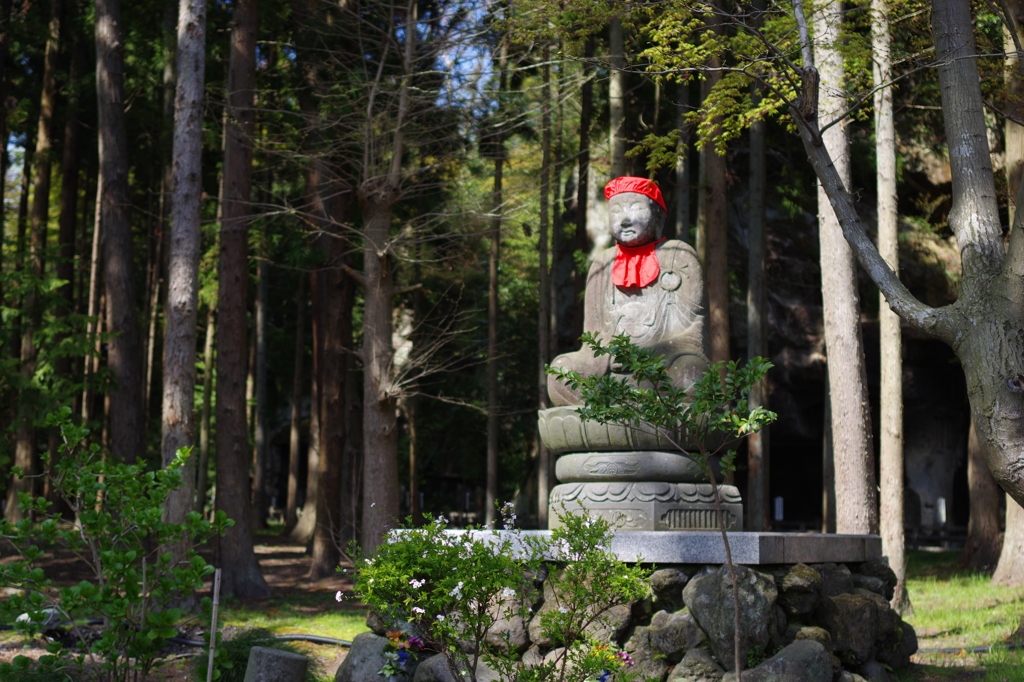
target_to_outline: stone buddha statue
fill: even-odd
[[[625,333],[638,345],[664,357],[673,384],[686,390],[709,369],[707,328],[705,324],[706,290],[701,266],[694,250],[684,242],[663,239],[662,232],[668,209],[655,182],[638,177],[619,177],[606,185],[610,231],[617,244],[598,255],[590,267],[585,296],[584,331],[596,333],[604,341]],[[602,516],[620,530],[713,530],[717,528],[711,486],[700,477],[686,452],[680,452],[676,444],[692,452],[695,448],[685,434],[664,435],[635,425],[609,424],[580,420],[577,410],[581,397],[553,374],[547,379],[552,408],[540,411],[538,425],[542,441],[551,453],[558,456],[555,473],[560,483],[550,491],[549,527],[557,527],[561,513],[581,503],[589,514]],[[551,366],[572,369],[585,376],[630,375],[609,356],[595,357],[590,347],[557,356]],[[742,504],[736,487],[723,485],[718,488],[723,499],[728,526],[734,531],[742,527]]]
[[[667,212],[661,191],[653,181],[634,177],[620,177],[608,183],[604,191],[608,202],[609,230],[617,244],[597,256],[589,271],[585,295],[584,331],[595,332],[606,342],[614,336],[625,333],[639,346],[663,356],[674,384],[686,389],[708,369],[708,338],[704,315],[706,295],[701,265],[693,248],[680,241],[663,239],[662,234]],[[609,356],[596,357],[588,346],[556,357],[551,366],[573,369],[586,377],[621,372]],[[548,378],[548,390],[552,405],[580,405],[579,396],[554,376]]]

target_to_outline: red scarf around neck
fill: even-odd
[[[612,271],[612,281],[616,286],[625,287],[644,287],[656,281],[660,273],[660,267],[655,249],[656,245],[665,239],[663,238],[654,242],[634,247],[630,247],[619,244]]]

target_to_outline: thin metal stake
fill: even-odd
[[[214,654],[216,645],[220,587],[221,579],[221,569],[217,568],[215,571],[213,591],[213,603],[210,634],[207,682],[212,682],[214,669]]]

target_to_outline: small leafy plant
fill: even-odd
[[[571,369],[547,367],[548,373],[557,376],[583,398],[579,413],[581,419],[625,425],[636,430],[659,434],[671,443],[678,452],[688,454],[701,475],[711,485],[733,590],[735,646],[734,670],[741,671],[739,597],[727,533],[727,526],[714,470],[714,460],[721,452],[721,469],[725,472],[734,471],[736,450],[730,448],[738,439],[755,432],[775,420],[777,415],[760,406],[750,410],[746,398],[752,386],[760,381],[773,365],[764,358],[754,357],[742,366],[736,361],[715,364],[687,391],[673,384],[663,357],[638,346],[625,334],[616,336],[605,346],[596,334],[588,331],[580,339],[589,345],[596,356],[612,355],[615,364],[622,366],[628,376],[583,376]],[[697,453],[686,453],[687,440],[697,446]]]
[[[163,507],[169,495],[181,484],[182,466],[190,453],[182,451],[168,468],[147,472],[143,466],[106,462],[97,445],[88,443],[88,430],[72,423],[70,409],[65,408],[49,416],[48,425],[61,431],[63,456],[53,463],[53,489],[75,514],[75,522],[64,521],[45,498],[22,494],[20,502],[28,518],[15,524],[0,519],[0,539],[10,545],[18,559],[0,566],[0,586],[19,590],[0,603],[0,613],[26,634],[35,635],[62,623],[70,627],[68,639],[52,641],[34,669],[35,673],[66,672],[75,680],[142,680],[160,659],[167,639],[175,636],[183,612],[172,605],[202,586],[204,577],[214,570],[195,552],[195,545],[225,530],[232,522],[220,511],[212,523],[193,511],[184,523],[169,523],[163,520]],[[68,587],[57,587],[38,564],[47,546],[73,552],[91,568],[94,578]],[[11,663],[0,665],[0,680],[28,672],[29,661],[20,656]],[[166,548],[185,541],[187,548],[176,562]],[[103,627],[97,632],[82,624],[81,619],[101,619]],[[44,471],[49,467],[50,454],[44,455]]]
[[[514,518],[509,504],[503,510],[506,530],[498,534],[475,531],[449,533],[444,517],[431,520],[425,527],[400,531],[379,546],[377,556],[365,559],[356,576],[356,587],[363,601],[375,608],[387,622],[409,630],[392,640],[410,643],[415,639],[424,651],[444,653],[448,669],[455,679],[476,681],[478,664],[483,661],[508,682],[608,680],[615,673],[620,681],[629,679],[630,657],[597,640],[590,634],[609,608],[643,598],[648,589],[641,567],[621,564],[610,550],[610,528],[606,521],[568,513],[563,527],[553,531],[550,540],[527,537],[512,529]],[[498,620],[519,617],[528,622],[537,593],[534,579],[546,575],[550,604],[543,609],[540,622],[544,636],[559,646],[557,653],[534,667],[524,665],[508,635],[490,634]],[[383,677],[403,671],[397,659],[379,672]]]

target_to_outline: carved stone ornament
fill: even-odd
[[[689,455],[677,452],[651,451],[633,451],[629,452],[592,452],[563,454],[556,462],[556,478],[563,483],[575,482],[604,481],[701,482],[706,480],[695,462]],[[717,481],[722,479],[717,459],[714,464]]]
[[[711,484],[652,482],[615,482],[610,483],[571,483],[558,485],[551,492],[549,499],[549,523],[551,528],[559,527],[561,514],[584,508],[588,515],[604,518],[617,530],[719,530]],[[727,529],[733,531],[742,530],[743,513],[740,494],[736,486],[720,485],[719,489]]]
[[[560,406],[538,411],[538,427],[542,441],[551,453],[578,452],[635,451],[677,451],[675,443],[691,451],[697,450],[696,444],[678,432],[666,434],[656,432],[650,425],[628,426],[617,424],[604,424],[594,421],[581,420],[576,406]],[[717,447],[717,443],[709,443],[709,447]]]

